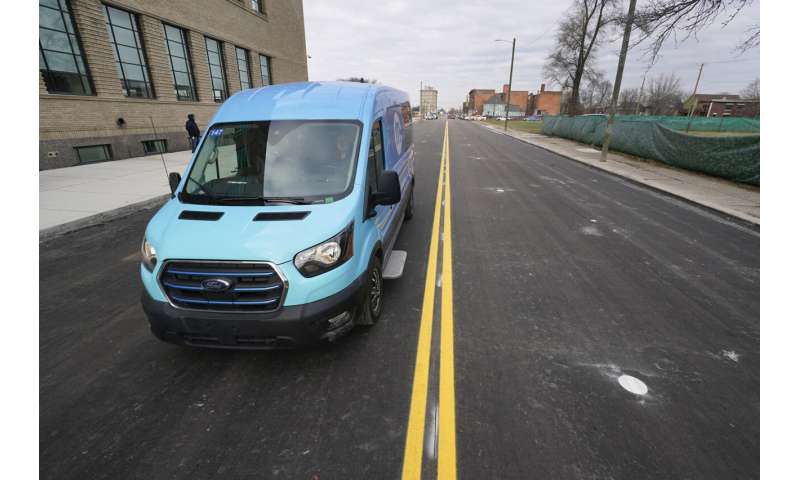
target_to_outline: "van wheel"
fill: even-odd
[[[371,326],[376,324],[381,314],[383,303],[383,287],[381,263],[378,257],[374,256],[370,262],[367,272],[366,287],[364,302],[358,324],[360,325]]]
[[[408,199],[404,214],[404,220],[409,220],[413,217],[414,211],[414,187],[413,182],[409,194],[409,199]]]

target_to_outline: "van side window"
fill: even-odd
[[[403,153],[407,152],[411,146],[413,142],[412,129],[412,116],[411,107],[409,102],[402,103],[402,113],[404,129],[403,140]]]
[[[371,136],[368,160],[368,179],[370,191],[373,192],[377,191],[377,179],[384,169],[384,158],[382,142],[382,130],[380,120],[376,120],[373,124],[371,131]]]

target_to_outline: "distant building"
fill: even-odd
[[[468,95],[466,114],[478,115],[483,114],[483,104],[496,93],[494,89],[471,89]]]
[[[41,0],[39,4],[39,170],[190,149],[184,126],[188,114],[193,113],[201,130],[205,128],[222,101],[239,91],[279,83],[307,80],[306,50],[302,0],[175,0],[165,1],[121,0],[105,3],[100,0]]]
[[[760,99],[742,99],[739,95],[733,94],[697,94],[694,96],[690,96],[683,104],[683,109],[681,113],[688,115],[691,111],[692,105],[696,100],[697,104],[694,111],[694,116],[716,117],[721,116],[746,117],[760,117]]]
[[[516,91],[511,91],[510,98],[510,105],[518,107],[520,111],[524,114],[526,110],[527,106],[528,98],[528,90],[518,90]],[[502,93],[504,102],[506,100],[505,96],[509,93],[509,84],[504,84],[502,88]],[[510,109],[513,113],[514,109]]]
[[[562,91],[546,91],[544,82],[537,93],[531,93],[528,97],[526,115],[559,115],[561,110]]]
[[[504,112],[506,100],[505,96],[508,94],[509,87],[507,83],[503,87],[501,94],[492,89],[474,89],[469,92],[465,113],[479,115],[490,115],[485,110],[485,103],[491,99],[497,100],[497,98],[501,98]],[[518,107],[524,113],[527,106],[528,91],[517,90],[511,92],[510,104]],[[495,111],[494,106],[491,111]],[[514,109],[510,109],[513,113]]]
[[[506,100],[504,94],[498,93],[489,98],[483,105],[482,115],[489,117],[506,117]],[[525,110],[518,105],[511,103],[509,106],[509,118],[517,118],[525,116]]]
[[[428,113],[436,113],[438,110],[437,98],[438,100],[438,92],[433,86],[425,86],[420,91],[420,110],[423,117]]]

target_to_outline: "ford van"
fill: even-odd
[[[142,304],[154,335],[164,341],[192,346],[227,348],[286,348],[335,340],[356,325],[373,325],[380,317],[383,306],[384,278],[398,278],[402,273],[406,253],[393,248],[403,222],[413,215],[414,169],[410,103],[406,93],[382,85],[343,82],[303,82],[240,91],[221,105],[207,128],[185,172],[168,175],[172,196],[148,223],[141,246]]]

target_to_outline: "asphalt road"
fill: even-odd
[[[702,210],[467,122],[450,120],[449,129],[451,179],[455,410],[458,475],[462,479],[711,478],[757,478],[759,461],[759,234]],[[401,231],[397,247],[409,252],[404,278],[388,283],[383,319],[371,330],[357,330],[337,344],[317,349],[269,352],[194,350],[163,344],[152,337],[139,304],[138,247],[150,211],[56,239],[40,246],[40,476],[59,479],[186,478],[392,479],[401,477],[438,174],[442,157],[444,121],[424,121],[414,127],[417,162],[416,215]],[[641,397],[624,390],[616,380],[623,373],[645,381],[649,392]],[[426,447],[422,470],[425,478],[435,477],[435,463]],[[434,333],[431,375],[436,378],[439,335]],[[428,409],[435,405],[436,388],[431,389]]]

